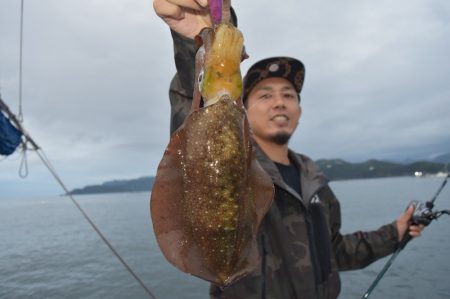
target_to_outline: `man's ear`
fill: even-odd
[[[298,125],[298,124],[301,118],[302,114],[302,107],[299,103],[299,117],[297,121],[297,127]]]

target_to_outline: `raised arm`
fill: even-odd
[[[190,110],[191,106],[195,79],[194,73],[195,65],[195,56],[197,48],[194,38],[203,28],[212,26],[207,0],[154,0],[153,5],[156,13],[170,27],[173,40],[174,50],[174,55],[177,72],[171,82],[169,92],[171,107],[171,118],[170,133],[172,134],[183,122]],[[230,0],[223,0],[223,20],[229,20],[231,15]],[[236,24],[236,18],[233,12],[232,22]]]

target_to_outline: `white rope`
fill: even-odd
[[[0,94],[0,109],[6,112],[12,122],[16,125],[17,129],[21,132],[24,139],[23,143],[30,143],[31,149],[35,151],[41,160],[48,169],[67,195],[71,200],[98,235],[127,270],[148,294],[151,298],[156,299],[150,290],[119,254],[87,214],[73,197],[61,179],[41,148],[37,144],[25,130],[22,125],[14,114],[10,110],[8,106],[3,101]],[[23,167],[22,165],[26,162],[25,149],[28,147],[24,147],[23,159],[21,163],[21,168]],[[26,171],[28,172],[27,166]]]
[[[19,98],[18,121],[23,122],[22,101],[22,80],[23,60],[23,28],[24,4],[24,0],[21,0],[21,9],[20,14],[21,12],[20,19],[20,44],[19,49],[20,47],[19,54]]]
[[[22,133],[25,139],[22,156],[21,167],[20,165],[19,176],[24,177],[28,174],[28,169],[26,155],[26,149],[27,151],[26,143],[29,141],[39,157],[65,192],[65,193],[71,200],[98,235],[127,270],[148,294],[151,298],[156,299],[156,298],[150,290],[124,260],[87,214],[79,204],[73,197],[61,179],[41,148],[37,145],[24,129],[22,125],[23,120],[22,101],[22,92],[23,86],[22,82],[23,64],[23,41],[24,7],[24,0],[21,0],[20,17],[20,32],[19,77],[19,112],[17,116],[10,116],[16,118],[18,128]],[[8,112],[12,113],[8,109]]]
[[[143,282],[138,276],[124,260],[108,240],[79,204],[74,198],[61,179],[41,148],[40,148],[35,151],[39,157],[44,164],[49,170],[54,177],[65,192],[65,195],[67,195],[82,214],[87,221],[96,232],[98,235],[109,248],[116,257],[122,264],[126,269],[135,279],[142,287],[148,294],[151,298],[156,299],[156,298],[147,286]]]

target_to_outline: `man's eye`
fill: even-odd
[[[295,100],[293,99],[297,100],[297,96],[296,94],[288,93],[286,94],[284,94],[284,96],[285,98],[291,100]]]
[[[262,94],[259,98],[263,100],[267,100],[271,98],[271,95],[269,94]]]

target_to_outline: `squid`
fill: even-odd
[[[195,74],[198,79],[195,85],[191,110],[181,127],[173,133],[158,168],[150,199],[150,208],[153,227],[158,244],[166,259],[182,271],[224,287],[229,285],[255,270],[260,260],[256,238],[259,226],[263,217],[267,212],[273,199],[273,186],[270,178],[258,163],[251,142],[249,125],[241,98],[242,88],[242,79],[240,71],[240,63],[245,55],[242,33],[230,23],[220,20],[221,3],[210,1],[213,28],[204,28],[197,38],[203,44],[197,52]]]

